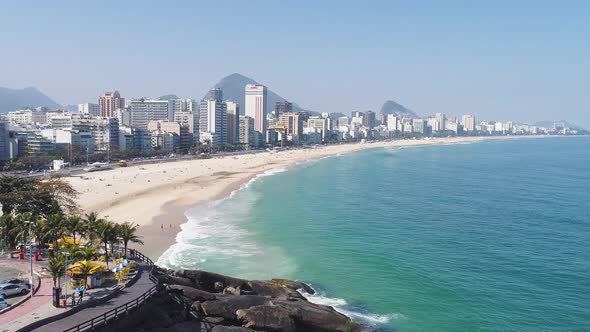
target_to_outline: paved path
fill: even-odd
[[[117,307],[133,300],[139,297],[155,285],[149,278],[149,266],[144,263],[140,263],[139,265],[142,272],[138,280],[131,286],[121,291],[121,293],[115,297],[105,302],[94,307],[84,309],[62,319],[48,324],[34,330],[36,332],[61,332],[93,318],[97,317]]]
[[[5,326],[9,323],[17,323],[18,320],[38,315],[36,312],[39,308],[52,301],[52,293],[53,283],[52,278],[42,277],[40,287],[32,299],[29,299],[13,309],[0,315],[0,331],[3,331]],[[30,270],[30,264],[28,261],[12,260],[2,260],[0,263],[0,267],[6,265],[21,270]],[[42,269],[40,265],[33,263],[33,269],[43,276]]]

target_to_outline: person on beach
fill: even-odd
[[[161,226],[161,230],[165,229],[164,228],[162,223]]]

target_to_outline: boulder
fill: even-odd
[[[253,295],[245,295],[241,296],[230,296],[216,299],[216,300],[204,302],[201,305],[204,315],[209,316],[222,317],[226,319],[236,321],[237,319],[236,312],[240,309],[247,309],[256,306],[266,304],[269,299],[265,297]]]
[[[227,294],[237,296],[241,295],[241,292],[239,286],[238,288],[230,287],[225,287],[227,288],[223,289],[223,294]]]
[[[248,309],[242,309],[237,311],[237,318],[242,322],[245,327],[266,331],[295,332],[296,328],[295,321],[290,316],[289,311],[282,307],[268,306],[263,305],[261,306],[255,306]]]
[[[318,330],[341,332],[357,332],[362,330],[361,325],[355,323],[350,320],[350,318],[338,312],[331,307],[316,304],[303,300],[288,301],[278,300],[272,301],[276,306],[281,307],[288,312],[290,316],[298,323],[298,326],[304,326],[311,330]]]
[[[190,302],[197,301],[203,302],[217,299],[215,295],[208,292],[197,289],[192,287],[179,285],[170,285],[167,287],[170,293],[178,294],[182,296],[192,301]]]
[[[248,328],[237,326],[227,326],[217,325],[210,331],[213,332],[257,332]]]

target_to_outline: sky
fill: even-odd
[[[590,83],[590,1],[295,1],[110,1],[0,1],[0,86],[11,88],[36,87],[63,105],[96,101],[102,92],[118,89],[124,97],[155,97],[172,93],[184,98],[202,98],[205,92],[223,77],[236,72],[252,78],[289,100],[313,111],[350,113],[355,110],[378,110],[389,98],[423,115],[439,112],[454,115],[473,113],[478,120],[513,120],[522,122],[563,119],[590,128],[588,100]]]

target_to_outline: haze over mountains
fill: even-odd
[[[29,107],[45,106],[51,109],[56,109],[62,107],[58,103],[34,87],[29,87],[21,89],[13,89],[0,87],[0,112],[3,113]]]
[[[21,89],[13,89],[0,87],[0,113],[4,113],[25,108],[32,108],[43,106],[53,109],[66,109],[73,112],[77,111],[77,105],[61,105],[34,87],[29,87]],[[261,84],[253,79],[237,73],[234,73],[223,78],[211,88],[222,88],[224,100],[230,99],[240,103],[240,114],[244,114],[245,96],[244,86],[248,84]],[[392,100],[387,100],[376,113],[395,114],[400,117],[415,118],[419,118],[418,114],[402,105]],[[293,102],[293,111],[296,112],[306,111],[313,115],[320,114],[318,112],[307,110],[300,106],[295,102],[275,93],[267,85],[268,91],[267,95],[268,101],[268,112],[273,111],[276,102],[285,101]],[[572,128],[581,128],[580,126],[569,123],[564,120],[557,121],[549,120],[533,122],[534,125],[543,126],[547,126],[555,122],[563,122]],[[174,94],[166,94],[158,98],[163,99],[175,99],[180,97]],[[350,116],[350,112],[345,113],[331,113],[330,117],[334,118],[343,115]],[[97,103],[99,91],[95,100],[79,101]],[[124,97],[129,98],[140,97],[138,96],[126,96],[122,90]],[[207,93],[207,91],[203,91],[203,98]],[[356,110],[350,109],[351,112]],[[189,98],[196,98],[192,96]]]

